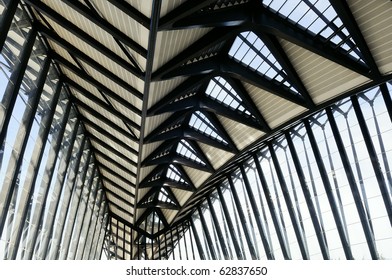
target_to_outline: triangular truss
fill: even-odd
[[[191,140],[180,139],[176,139],[171,141],[167,141],[159,147],[149,156],[143,161],[143,166],[157,165],[162,164],[168,164],[175,163],[184,165],[193,168],[201,170],[208,172],[214,172],[214,169],[211,164],[206,157],[199,146],[195,141]]]
[[[180,189],[188,191],[195,191],[196,189],[193,184],[191,180],[181,165],[176,164],[158,165],[151,173],[140,182],[140,188],[163,186]]]
[[[151,239],[153,238],[165,229],[168,225],[166,219],[163,214],[159,208],[151,208],[146,210],[138,220],[136,224],[139,228],[145,235]]]
[[[153,208],[155,207],[167,209],[177,210],[181,207],[177,199],[169,187],[162,186],[162,187],[153,188],[142,198],[138,204],[139,209],[140,208]]]

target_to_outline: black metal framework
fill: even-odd
[[[124,1],[60,1],[17,0],[0,2],[0,255],[4,259],[90,259],[105,257],[111,259],[283,259],[391,258],[392,193],[391,148],[387,139],[391,137],[392,108],[390,62],[381,55],[389,52],[388,46],[375,46],[385,40],[381,31],[374,38],[362,31],[373,28],[358,15],[364,12],[350,2],[333,0],[305,1],[249,0],[223,0],[184,1],[175,7],[153,0],[140,6]],[[311,73],[317,68],[341,73],[354,79],[328,87]],[[309,62],[301,63],[308,55],[320,61],[319,68]],[[373,2],[370,6],[380,8],[382,4]]]

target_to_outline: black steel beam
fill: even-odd
[[[130,181],[126,178],[119,174],[119,172],[108,167],[106,165],[100,164],[99,167],[100,171],[103,170],[104,170],[111,175],[122,182],[124,184],[127,186],[133,187],[134,189],[135,185],[134,183]],[[104,177],[110,180],[114,183],[116,183],[115,182],[106,176]]]
[[[386,107],[386,108],[388,112],[391,122],[392,122],[392,100],[391,95],[389,91],[388,87],[386,83],[382,83],[384,84],[380,84],[380,88]]]
[[[153,105],[148,109],[147,116],[153,116],[162,113],[165,108],[178,97],[187,94],[193,94],[197,91],[198,93],[203,84],[205,88],[212,76],[205,75],[203,76],[192,76],[183,82],[174,89],[167,94],[160,100]]]
[[[89,132],[89,136],[90,140],[91,140],[100,146],[101,146],[109,152],[114,155],[120,158],[131,165],[136,167],[136,163],[132,161],[132,160],[122,153],[117,150],[113,147],[103,140],[100,139],[96,136],[90,133]],[[96,149],[99,149],[97,146]]]
[[[94,38],[71,22],[66,19],[61,15],[42,2],[37,0],[27,0],[25,1],[37,10],[57,23],[84,42],[104,55],[123,67],[129,71],[135,67],[130,63],[125,60]]]
[[[192,15],[192,14],[213,3],[217,1],[215,0],[205,0],[196,2],[192,1],[187,1],[184,3],[180,5],[171,11],[166,15],[160,19],[159,27],[159,31],[165,30],[169,30],[175,28],[177,22]]]
[[[61,65],[65,67],[75,74],[76,75],[86,81],[112,98],[119,102],[125,106],[130,106],[131,110],[139,110],[137,109],[133,109],[131,108],[136,108],[135,106],[121,97],[116,93],[95,79],[91,76],[87,74],[82,70],[73,64],[62,57],[50,51],[49,54],[53,53],[53,58]],[[133,91],[135,92],[130,92],[139,99],[142,99],[142,94],[138,91]]]
[[[66,40],[62,38],[55,32],[46,27],[40,23],[35,23],[40,33],[44,35],[49,39],[60,46],[71,54],[77,57],[82,60],[93,68],[114,81],[114,82],[131,91],[135,91],[135,88],[130,85],[125,81],[120,78],[111,71],[87,55],[82,51]],[[137,77],[141,79],[143,78],[143,74],[135,67],[125,69]]]
[[[117,124],[107,118],[101,113],[96,110],[73,96],[69,99],[77,106],[90,114],[96,118],[100,121],[106,124],[113,129],[122,134],[129,139],[130,139],[135,142],[138,142],[138,139],[132,134]],[[94,127],[100,127],[96,122],[92,121],[89,117],[85,116],[82,114],[83,118],[88,121],[90,121]],[[104,129],[100,128],[107,134],[110,133]],[[113,114],[117,117],[118,114]]]
[[[123,12],[149,30],[150,26],[150,19],[126,1],[124,0],[108,0],[111,4],[115,6]]]
[[[303,98],[291,91],[287,87],[282,85],[275,81],[266,79],[263,75],[251,70],[247,67],[227,57],[224,58],[215,56],[206,59],[173,69],[162,78],[167,79],[179,76],[187,76],[209,74],[213,74],[217,76],[225,74],[258,87],[287,100],[295,103],[306,108],[308,105]]]
[[[121,191],[127,195],[133,198],[135,198],[135,195],[127,190],[122,186],[115,182],[109,178],[103,175],[102,176],[102,181],[107,183],[109,184],[113,187],[120,190]],[[101,166],[99,166],[99,169],[101,169]],[[125,181],[124,184],[126,184]]]
[[[80,14],[104,30],[110,35],[114,38],[120,41],[137,53],[146,58],[147,54],[147,50],[145,49],[139,44],[131,38],[111,24],[103,18],[98,16],[97,14],[93,12],[87,7],[78,1],[72,0],[62,0]]]
[[[94,146],[94,150],[96,157],[97,155],[102,158],[106,161],[113,165],[120,170],[121,170],[124,172],[128,173],[133,176],[136,176],[136,174],[132,171],[124,167],[125,166],[119,163],[114,159],[107,154],[103,152],[95,147]],[[100,161],[97,157],[97,161],[101,164],[104,164]]]
[[[97,97],[93,94],[67,77],[65,76],[60,77],[62,78],[67,85],[75,90],[81,95],[95,103],[114,115],[118,118],[122,120],[125,125],[128,126],[129,118],[129,116],[122,113],[112,106],[110,102],[106,103],[106,102]],[[133,130],[129,129],[131,134],[135,137]]]
[[[259,30],[287,40],[310,51],[349,69],[366,77],[373,78],[370,74],[370,68],[352,59],[339,50],[334,48],[332,45],[325,43],[319,38],[314,37],[313,35],[297,26],[296,26],[265,8],[260,10],[254,18],[254,30]]]
[[[155,71],[152,76],[152,81],[157,81],[167,79],[166,74],[178,68],[192,58],[196,57],[208,49],[233,37],[238,33],[238,27],[233,28],[227,27],[229,28],[216,28],[212,30],[191,45],[168,62]]]
[[[378,79],[381,75],[377,65],[374,58],[358,25],[346,1],[330,0],[331,5],[332,5],[339,17],[342,21],[344,26],[349,32],[351,36],[354,40],[358,48],[361,52],[366,63],[369,67],[371,72],[369,73],[375,78],[373,79]]]
[[[287,76],[290,80],[291,84],[292,83],[302,96],[307,104],[307,108],[314,108],[315,105],[310,95],[292,64],[286,53],[276,37],[258,31],[256,32],[257,36],[261,39],[271,52],[277,60],[287,74]]]

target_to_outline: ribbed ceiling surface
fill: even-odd
[[[296,1],[239,1],[219,0],[189,1],[71,0],[26,0],[35,22],[50,51],[50,55],[57,63],[92,144],[108,199],[111,217],[152,238],[189,213],[202,194],[247,151],[294,120],[321,108],[328,102],[362,85],[379,82],[392,71],[392,7],[391,1],[340,0]],[[114,223],[111,231],[116,232]]]

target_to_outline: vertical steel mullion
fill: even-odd
[[[92,209],[92,214],[90,219],[89,225],[87,228],[87,236],[84,248],[82,254],[81,259],[85,259],[89,257],[89,254],[91,247],[92,242],[95,235],[96,226],[98,221],[98,215],[103,195],[103,191],[100,185],[101,184],[99,184],[97,192],[97,196]],[[96,218],[95,217],[95,213],[97,213]]]
[[[197,206],[198,213],[200,217],[201,224],[206,238],[208,247],[212,258],[213,260],[217,260],[217,257],[214,246],[206,221],[204,217],[200,206]]]
[[[41,199],[41,203],[37,205],[36,210],[33,215],[32,225],[36,225],[30,231],[30,237],[26,246],[32,250],[28,250],[26,256],[25,254],[25,259],[32,259],[37,239],[39,229],[43,221],[44,211],[49,192],[49,187],[51,183],[53,177],[54,171],[63,139],[65,132],[65,130],[72,104],[68,103],[62,118],[60,126],[58,133],[52,142],[51,150],[49,153],[44,174],[41,183],[40,189],[44,191]],[[62,87],[62,82],[60,81],[58,85]],[[54,108],[53,113],[54,113],[56,108]]]
[[[282,191],[290,217],[296,236],[299,247],[301,252],[302,258],[306,260],[309,259],[309,255],[307,249],[306,251],[305,243],[303,239],[297,217],[294,211],[294,206],[292,202],[288,188],[281,168],[276,154],[271,142],[269,141],[268,146],[274,165]]]
[[[103,244],[105,240],[107,225],[108,227],[108,219],[106,219],[105,224],[103,222],[100,230],[100,234],[98,240],[97,245],[95,249],[95,253],[92,259],[96,260],[101,258],[103,249]]]
[[[221,187],[222,186],[218,186],[217,189],[219,197],[219,201],[220,201],[222,207],[223,213],[225,216],[226,221],[229,228],[229,230],[236,253],[238,259],[241,260],[245,259],[243,252],[239,246],[237,238],[235,234],[235,229],[230,216],[227,205],[222,192]]]
[[[220,227],[218,219],[212,203],[210,198],[208,195],[207,200],[207,201],[213,222],[216,232],[218,236],[219,243],[220,243],[223,255],[225,260],[229,260],[230,259],[223,235],[222,231]]]
[[[326,260],[330,259],[328,248],[323,231],[318,220],[317,215],[316,209],[313,203],[308,185],[307,184],[305,175],[302,169],[300,161],[297,153],[295,149],[294,144],[290,135],[287,131],[285,134],[291,154],[302,189],[310,215],[316,234],[322,254],[324,259]]]
[[[2,186],[5,190],[15,191],[15,186],[20,184],[18,182],[20,179],[21,169],[30,135],[35,119],[34,117],[38,108],[41,96],[50,64],[49,58],[46,59],[37,79],[37,84],[28,99],[26,108],[23,113],[22,122],[19,127],[17,134],[17,139],[13,147],[13,152],[14,156],[10,158],[7,168],[7,174],[10,174],[10,178],[5,177],[4,181]],[[18,218],[15,222],[13,233],[10,240],[11,244],[8,258],[15,259],[17,255],[17,248],[19,244],[13,243],[18,241],[19,230],[21,232],[26,221]],[[28,207],[30,201],[26,201],[28,197],[28,193],[24,192],[23,191],[22,196],[19,200],[19,207],[16,208],[18,211],[16,215],[27,215]],[[3,208],[9,208],[12,196],[7,194]],[[1,235],[4,224],[2,218],[0,221],[0,237]],[[6,127],[2,129],[8,129]],[[21,214],[19,211],[21,209]]]
[[[94,204],[97,197],[98,185],[98,179],[96,179],[99,174],[98,168],[94,165],[94,170],[92,173],[93,177],[89,189],[89,193],[86,200],[86,207],[84,211],[83,216],[81,220],[82,221],[79,229],[79,233],[78,244],[75,251],[74,259],[82,259],[85,246],[87,241],[88,229],[90,227],[92,215],[93,208],[88,205],[92,203]],[[82,236],[84,240],[82,243],[80,239]]]
[[[303,238],[305,248],[309,255],[309,250],[306,235],[304,224],[304,220],[301,213],[300,203],[299,201],[293,174],[292,169],[288,156],[287,147],[285,147],[284,150],[285,156],[285,160],[287,164],[288,172],[290,179],[291,189],[293,193],[293,197],[295,201],[295,207],[297,211],[298,215],[298,222],[301,230],[301,234]]]
[[[117,218],[116,223],[116,227],[115,242],[115,258],[117,261],[118,257],[118,248],[119,236],[118,231],[119,233],[119,221]]]
[[[101,195],[101,202],[103,203],[99,203],[97,214],[97,217],[95,223],[94,229],[89,247],[88,251],[85,252],[86,257],[83,258],[86,259],[92,259],[93,254],[94,256],[93,249],[97,245],[99,232],[100,230],[100,226],[99,226],[101,221],[99,220],[101,219],[100,214],[103,210],[105,207],[104,192],[102,188]],[[110,234],[108,233],[110,232],[106,232],[106,235]],[[102,221],[103,223],[103,219],[102,217]],[[108,246],[109,249],[108,250],[111,248],[109,247]],[[98,230],[98,234],[97,232]]]
[[[283,212],[281,204],[281,200],[280,200],[278,191],[276,179],[274,175],[273,165],[271,157],[267,158],[270,171],[271,175],[272,183],[271,189],[272,187],[275,195],[276,205],[278,209],[277,216],[279,222],[281,226],[281,230],[284,243],[285,243],[286,249],[290,259],[291,259],[291,250],[290,245],[288,240],[286,223],[284,218],[283,216]]]
[[[269,229],[269,226],[266,212],[266,208],[263,201],[261,188],[263,188],[259,185],[262,184],[258,181],[260,181],[259,177],[256,176],[258,175],[257,168],[254,173],[257,191],[258,199],[259,199],[261,208],[263,221],[265,225],[265,235],[268,240],[268,242],[270,246],[271,254],[274,254],[273,243],[271,237],[271,233]],[[261,216],[260,214],[260,218],[261,220]],[[256,167],[256,162],[255,165]]]
[[[351,190],[355,203],[365,235],[372,258],[373,259],[378,259],[377,251],[373,233],[368,222],[368,218],[364,209],[361,198],[352,168],[348,157],[337,125],[330,107],[329,106],[326,110],[328,118],[334,137],[345,171]]]
[[[14,0],[10,1],[8,5],[5,9],[4,16],[3,14],[2,20],[0,23],[0,51],[1,51],[8,35],[8,32],[10,28],[20,1]]]
[[[192,218],[191,216],[190,221],[192,230],[196,245],[198,249],[199,255],[201,260],[205,260],[206,258],[204,251],[202,246],[194,223]]]
[[[158,234],[157,238],[158,252],[158,256],[159,260],[162,260],[161,243],[162,243],[161,240],[160,236]],[[161,223],[158,223],[158,232],[160,232],[161,228]]]
[[[65,241],[65,246],[63,246],[62,251],[64,255],[64,259],[68,259],[69,251],[70,251],[71,239],[73,239],[74,233],[77,227],[75,226],[79,210],[80,204],[83,198],[83,192],[85,187],[85,183],[86,177],[90,167],[90,161],[92,157],[92,152],[89,148],[86,161],[81,172],[76,180],[76,186],[72,195],[75,200],[76,197],[76,206],[74,211],[72,205],[68,210],[67,221],[71,221],[71,225],[69,229],[69,235],[67,236],[64,235],[65,231],[63,231],[61,239]],[[78,199],[77,194],[79,191],[80,188],[80,194]],[[78,186],[79,181],[80,181],[80,185]],[[73,204],[73,198],[71,204]]]
[[[307,133],[316,161],[327,196],[334,218],[344,251],[347,259],[353,259],[353,257],[351,249],[344,230],[342,221],[340,217],[335,199],[333,195],[332,187],[329,181],[327,172],[320,152],[314,135],[312,130],[308,119],[303,120]]]
[[[124,223],[123,230],[123,260],[127,259],[125,258],[126,246],[126,226]]]
[[[133,251],[134,247],[133,244],[134,246],[133,237],[133,229],[134,228],[130,227],[130,233],[129,231],[130,235],[129,241],[130,243],[130,260],[133,260]]]
[[[233,198],[237,209],[237,212],[241,221],[242,226],[247,243],[251,256],[253,260],[257,259],[257,255],[254,246],[256,244],[252,244],[252,242],[248,229],[247,223],[238,195],[231,177],[229,175],[228,177],[231,193],[233,194]]]
[[[83,241],[82,247],[78,247],[77,253],[75,258],[79,260],[83,259],[83,256],[86,245],[89,235],[89,231],[91,224],[93,216],[93,210],[95,206],[96,201],[98,197],[99,182],[98,181],[94,183],[93,184],[92,188],[94,189],[92,193],[91,191],[90,197],[91,195],[91,202],[89,198],[89,203],[92,204],[91,206],[87,205],[87,212],[90,211],[90,214],[85,216],[83,221],[83,225],[81,231],[82,236],[86,237],[85,238],[84,243]],[[97,168],[95,172],[95,177],[99,176],[99,173]]]
[[[172,231],[172,230],[171,228],[169,232],[170,232],[171,246],[172,248],[173,260],[177,259],[175,257],[175,252],[174,241]]]
[[[68,182],[64,182],[67,186],[64,186],[63,185],[62,191],[67,191],[66,189],[68,185],[69,193],[65,198],[64,196],[66,206],[61,207],[60,211],[64,209],[64,217],[59,222],[60,231],[59,232],[60,235],[58,239],[55,239],[56,241],[52,243],[49,253],[49,258],[56,259],[59,253],[60,243],[62,239],[64,227],[65,227],[65,220],[68,215],[68,211],[70,206],[72,195],[76,182],[77,174],[83,153],[85,143],[87,140],[83,135],[83,139],[79,150],[77,153],[77,157],[73,169],[70,167],[68,167],[72,169],[67,172],[71,176],[67,176],[67,174],[62,174],[67,178]],[[56,233],[52,227],[51,232],[52,235]],[[54,220],[52,226],[54,226]]]
[[[178,229],[179,225],[177,225],[176,228],[177,241],[179,253],[179,259],[182,260],[182,251],[181,253],[182,249],[181,251],[182,248],[180,244],[181,238],[180,240],[180,235]]]
[[[79,204],[78,209],[76,215],[75,221],[73,229],[72,240],[73,241],[77,240],[74,244],[74,250],[72,255],[67,258],[74,259],[75,261],[77,252],[81,243],[80,240],[81,236],[81,232],[85,221],[84,221],[86,213],[88,210],[88,205],[91,191],[93,187],[94,180],[96,176],[95,175],[97,171],[95,165],[94,165],[92,169],[92,173],[90,178],[88,180],[87,184],[84,183],[84,187],[83,187],[79,203],[83,203],[83,193],[86,187],[87,187],[87,191],[85,207],[82,211]],[[90,163],[89,165],[94,164],[93,156],[91,156]],[[80,222],[78,225],[77,221],[78,217]],[[70,247],[72,250],[72,244],[71,242]],[[73,235],[75,235],[76,233],[76,239]],[[82,213],[79,212],[81,211]]]
[[[330,150],[329,144],[326,135],[325,130],[325,126],[322,127],[323,132],[324,140],[325,141],[328,158],[331,169],[332,175],[333,173],[332,179],[334,187],[334,189],[336,193],[337,201],[339,204],[339,209],[340,215],[346,236],[347,239],[350,245],[350,238],[348,232],[348,228],[347,224],[346,217],[344,210],[342,199],[340,192],[339,186],[336,175],[334,164]]]
[[[301,136],[302,146],[303,146],[306,160],[307,168],[308,166],[309,177],[313,193],[316,206],[317,214],[318,217],[320,222],[321,231],[326,245],[328,250],[328,241],[326,235],[326,233],[324,227],[323,215],[321,210],[320,203],[318,195],[314,177],[309,157],[308,150],[306,147],[305,142],[305,138]]]
[[[245,187],[246,192],[250,202],[254,216],[264,248],[268,259],[270,260],[275,259],[273,252],[267,239],[266,236],[263,226],[260,220],[260,213],[256,203],[252,189],[248,178],[244,168],[241,164],[240,166],[240,171],[241,171]]]
[[[15,105],[24,76],[31,53],[36,39],[37,32],[34,28],[29,34],[22,51],[20,61],[18,65],[11,75],[10,80],[7,85],[4,95],[3,100],[7,97],[6,104],[1,103],[4,105],[5,116],[0,116],[0,131],[0,146],[4,145],[9,125]],[[4,202],[0,200],[0,237],[3,231],[7,215],[6,214],[14,191],[15,185],[14,181],[9,184],[3,185],[0,191],[0,198],[5,197]],[[16,175],[19,172],[15,171]]]
[[[186,256],[186,260],[189,260],[188,247],[188,245],[186,239],[186,233],[187,231],[186,226],[184,221],[181,225],[182,226],[183,236],[182,238],[184,239],[184,243]]]
[[[167,239],[167,234],[165,231],[164,235],[165,249],[165,254],[167,260],[169,256],[168,246]]]
[[[67,169],[68,170],[73,149],[74,145],[76,142],[77,135],[79,124],[79,120],[75,125],[75,129],[69,140],[69,146],[66,155],[62,157],[57,176],[57,181],[54,187],[54,192],[58,194],[57,199],[53,206],[53,215],[49,217],[46,221],[47,227],[48,228],[47,233],[43,233],[42,243],[39,250],[38,255],[38,259],[45,259],[47,255],[50,238],[53,231],[55,221],[55,217],[57,213],[59,206],[61,194],[63,192]],[[40,221],[43,221],[45,213],[51,210],[46,211],[45,212],[43,207],[41,211]],[[60,143],[58,149],[56,152],[56,159],[58,156],[62,145]],[[52,179],[48,184],[48,189],[49,187]],[[53,176],[53,169],[52,171],[51,179]]]
[[[189,236],[190,242],[190,244],[192,255],[193,260],[196,260],[195,255],[194,248],[193,239],[191,226],[189,220],[188,222],[186,222],[190,224],[187,224]]]
[[[92,259],[95,257],[97,248],[99,243],[99,239],[103,226],[102,224],[104,223],[105,215],[104,213],[107,213],[107,208],[108,208],[106,199],[103,199],[103,203],[101,203],[98,214],[96,227],[95,230],[90,249],[88,256],[88,259]],[[109,226],[110,233],[111,235],[111,223],[107,217],[106,220],[107,224],[105,228],[105,234],[109,234],[107,232]],[[103,193],[102,197],[105,197],[104,192]],[[98,228],[98,233],[97,231]]]
[[[372,164],[378,183],[380,190],[386,209],[389,219],[391,226],[392,224],[392,206],[391,199],[389,195],[388,188],[385,181],[378,158],[377,154],[372,141],[366,122],[359,104],[357,96],[352,96],[351,99],[355,113],[357,117],[358,121],[369,155]]]
[[[286,249],[286,243],[283,236],[283,232],[280,223],[279,223],[277,215],[275,206],[272,200],[272,196],[269,189],[263,172],[262,171],[261,165],[256,154],[255,153],[254,158],[255,164],[263,190],[264,194],[273,222],[282,251],[283,255],[285,259],[289,259],[291,258],[289,252],[287,247]]]
[[[26,179],[23,189],[26,190],[19,199],[20,219],[16,220],[14,227],[14,234],[10,242],[14,245],[10,255],[11,259],[16,259],[17,253],[22,235],[22,231],[27,220],[28,208],[27,207],[31,200],[35,189],[36,181],[38,174],[38,170],[42,159],[46,144],[46,142],[50,129],[50,125],[54,116],[54,107],[48,115],[44,116],[40,125],[39,138],[36,142],[31,160],[28,169],[28,174],[32,174],[30,180]],[[37,82],[37,88],[34,94],[37,94],[37,104],[35,111],[37,110],[40,99],[50,66],[50,62],[49,58],[46,58],[44,65]],[[57,88],[53,97],[51,106],[55,107],[60,94],[60,84]],[[36,112],[32,112],[34,115]]]
[[[244,173],[240,172],[244,175],[246,176],[242,176],[241,183],[242,181],[241,185],[242,191],[244,195],[245,206],[245,210],[249,221],[249,226],[248,228],[252,241],[253,239],[256,256],[257,259],[260,259],[259,245],[257,242],[256,234],[254,224],[251,216],[251,212],[250,210],[251,206],[249,206],[249,197],[247,194],[246,187],[244,186],[245,184],[245,180],[247,180],[248,179],[245,172]],[[240,168],[243,168],[243,166],[241,163]]]
[[[373,117],[376,129],[378,139],[382,157],[384,163],[385,171],[389,187],[389,189],[392,194],[392,177],[391,172],[388,161],[387,153],[385,149],[384,142],[381,134],[379,122],[376,115],[374,105],[374,101],[369,104],[371,105]],[[385,84],[384,84],[380,86],[381,90]],[[391,108],[387,108],[387,109],[392,111],[392,109]],[[387,102],[386,99],[385,102]]]

